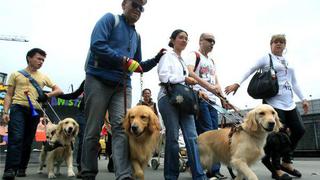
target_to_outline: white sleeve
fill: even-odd
[[[305,98],[301,90],[299,85],[298,84],[295,76],[295,72],[293,68],[292,70],[292,86],[293,90],[297,96],[298,96],[301,101],[305,99]]]
[[[182,72],[182,67],[177,67],[176,63],[174,62],[177,60],[172,58],[176,58],[168,53],[164,55],[163,55],[160,60],[158,66],[158,74],[160,82],[167,83],[167,82],[174,83],[180,83],[185,81],[185,77]],[[180,72],[181,69],[181,74]],[[180,64],[179,66],[181,66]]]
[[[245,72],[236,83],[238,83],[240,85],[253,73],[259,69],[262,68],[268,64],[269,64],[269,55],[265,56],[264,56],[256,61],[255,64],[245,71]]]

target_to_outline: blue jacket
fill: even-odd
[[[124,15],[119,16],[119,23],[115,24],[115,17],[112,13],[107,13],[97,22],[93,30],[91,37],[90,49],[85,70],[87,75],[92,75],[109,84],[114,85],[118,84],[123,85],[123,57],[125,56],[133,59],[139,62],[144,72],[151,70],[157,63],[154,59],[150,59],[146,61],[142,61],[141,48],[141,40],[139,35],[136,31],[134,26],[127,24]],[[131,81],[130,76],[133,74],[126,71],[127,77],[127,86],[131,88]]]

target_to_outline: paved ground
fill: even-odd
[[[320,158],[296,158],[295,162],[295,167],[300,170],[303,174],[302,180],[320,180]],[[28,176],[24,178],[15,178],[18,180],[34,180],[47,179],[46,174],[37,174],[38,166],[38,152],[33,152],[32,155],[31,161],[28,168],[27,173]],[[99,180],[111,180],[115,179],[113,174],[108,172],[106,168],[107,161],[102,157],[99,161],[99,173],[96,179]],[[163,180],[163,164],[161,163],[158,169],[154,170],[149,167],[146,170],[146,180]],[[271,180],[270,174],[266,170],[264,166],[259,162],[252,167],[252,168],[259,178],[261,180]],[[2,177],[4,166],[4,159],[5,153],[1,151],[0,160],[0,176]],[[188,172],[181,172],[180,175],[179,180],[191,180],[192,178]],[[72,179],[76,180],[76,178],[68,178],[66,175],[66,168],[64,165],[61,170],[62,175],[57,177],[57,179]],[[221,172],[229,177],[228,179],[231,179],[227,171],[226,167],[222,166]]]

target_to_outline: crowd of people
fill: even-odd
[[[209,55],[215,44],[215,36],[211,33],[205,32],[200,35],[199,42],[199,49],[190,53],[185,57],[181,56],[188,43],[188,32],[178,28],[171,33],[168,46],[172,49],[162,50],[152,58],[147,60],[142,60],[141,39],[135,28],[135,24],[139,19],[148,0],[123,0],[121,5],[123,12],[120,16],[108,13],[99,19],[94,28],[91,35],[90,47],[85,66],[86,77],[78,90],[72,94],[64,94],[57,84],[38,70],[43,66],[46,55],[45,51],[38,48],[31,49],[27,54],[27,66],[24,70],[39,84],[40,88],[47,86],[53,90],[40,96],[35,86],[22,74],[18,71],[11,74],[8,83],[8,90],[5,98],[3,119],[8,125],[8,140],[7,153],[3,179],[12,179],[26,176],[26,171],[31,151],[31,146],[39,119],[41,115],[40,104],[46,102],[48,97],[56,96],[67,99],[77,98],[83,93],[82,103],[78,121],[81,126],[79,136],[80,140],[77,160],[79,177],[85,180],[94,180],[98,172],[98,145],[101,131],[107,111],[111,127],[112,139],[112,156],[115,179],[120,180],[132,179],[132,169],[129,157],[128,140],[122,128],[122,121],[127,109],[131,107],[132,99],[131,75],[135,72],[139,73],[148,71],[157,66],[159,83],[163,84],[167,83],[192,85],[194,89],[200,92],[199,115],[195,116],[180,110],[170,103],[166,88],[161,84],[157,100],[158,108],[151,98],[151,89],[143,89],[142,95],[144,99],[138,103],[152,108],[157,115],[161,115],[166,132],[165,143],[164,172],[164,180],[176,180],[179,176],[179,129],[181,129],[186,146],[189,164],[193,180],[204,180],[214,177],[222,180],[226,177],[220,173],[220,164],[213,164],[211,169],[205,173],[200,163],[200,157],[197,144],[197,136],[204,132],[218,128],[218,112],[205,101],[219,103],[217,97],[235,93],[242,83],[257,69],[269,67],[269,58],[268,54],[257,60],[248,70],[236,83],[226,87],[223,93],[218,79],[216,66],[214,61]],[[286,47],[286,37],[280,33],[271,37],[270,43],[272,60],[279,80],[279,91],[276,96],[262,100],[276,109],[283,124],[290,129],[291,150],[282,156],[282,165],[276,165],[272,171],[272,176],[276,179],[292,179],[287,173],[294,176],[301,177],[301,173],[292,165],[293,152],[303,135],[305,130],[293,98],[294,93],[302,100],[304,111],[307,112],[309,105],[299,87],[294,70],[287,59],[283,56],[283,52]],[[28,96],[39,115],[34,117],[30,111]],[[197,57],[200,61],[196,65]]]

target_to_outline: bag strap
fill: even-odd
[[[274,69],[272,58],[271,54],[269,52],[269,58],[270,64],[270,68]]]
[[[43,91],[39,84],[38,84],[34,78],[32,78],[30,74],[24,70],[19,70],[18,72],[22,74],[27,78],[28,78],[31,83],[35,88],[36,89],[39,96],[44,93],[43,92]]]
[[[194,51],[195,55],[196,55],[196,59],[195,66],[193,71],[195,72],[199,64],[201,57],[200,59],[200,54],[198,52]]]

